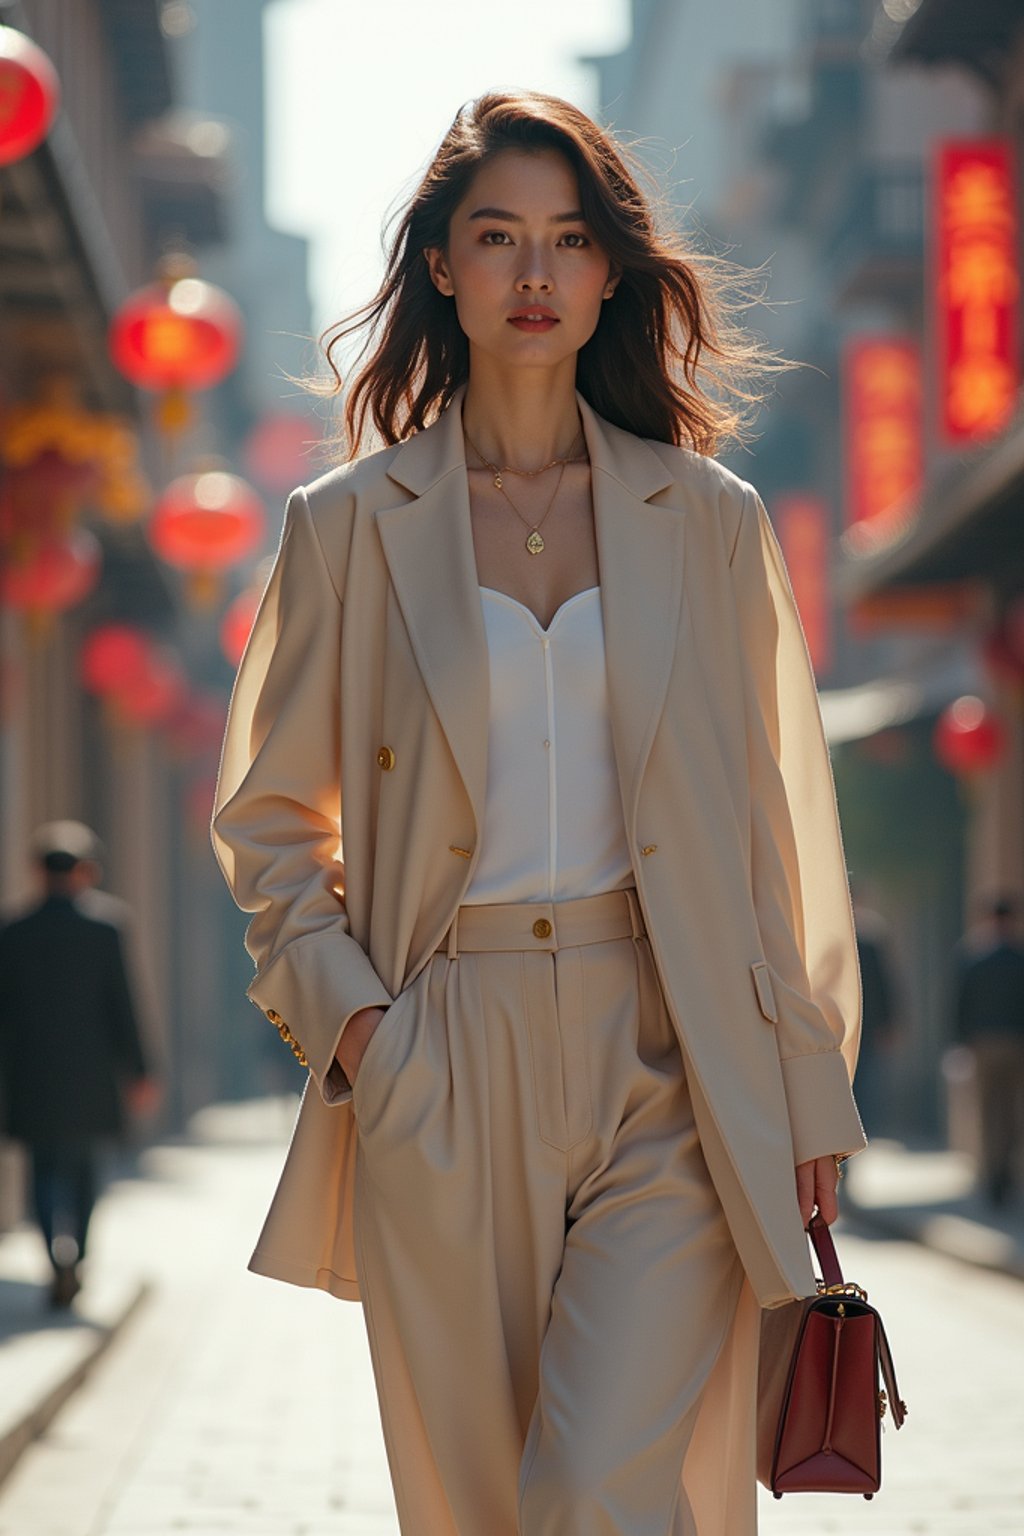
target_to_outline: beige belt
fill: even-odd
[[[598,943],[624,937],[641,938],[646,931],[635,887],[586,897],[549,903],[475,904],[461,905],[438,949],[454,959],[460,951],[555,951],[561,948]]]

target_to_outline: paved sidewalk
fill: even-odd
[[[139,1177],[115,1185],[97,1212],[94,1256],[99,1274],[149,1279],[153,1287],[83,1384],[22,1456],[0,1490],[0,1536],[398,1536],[361,1308],[249,1275],[244,1268],[278,1172],[296,1104],[283,1100],[215,1108],[198,1118],[189,1144],[157,1146],[140,1159]],[[885,1318],[910,1416],[899,1436],[884,1425],[882,1492],[877,1500],[808,1494],[776,1502],[759,1490],[763,1536],[1018,1536],[1024,1525],[1024,1402],[1017,1387],[1024,1370],[1024,1287],[1003,1275],[948,1260],[920,1245],[861,1235],[845,1220],[837,1240],[848,1274],[867,1286]]]
[[[210,1108],[194,1118],[188,1142],[159,1144],[140,1156],[138,1176],[114,1182],[97,1208],[90,1243],[95,1278],[75,1302],[64,1330],[85,1337],[105,1295],[145,1285],[146,1293],[97,1367],[21,1454],[0,1489],[0,1536],[169,1536],[183,1531],[195,1536],[398,1536],[361,1308],[253,1276],[245,1268],[278,1173],[298,1101],[290,1097]],[[25,1398],[46,1388],[44,1355],[53,1326],[45,1323],[17,1341],[26,1373]],[[17,1246],[22,1264],[45,1278],[45,1257],[34,1233],[24,1230],[0,1241],[0,1273]]]
[[[82,1271],[85,1284],[69,1309],[56,1311],[49,1306],[51,1271],[40,1232],[29,1220],[0,1234],[0,1484],[7,1477],[23,1452],[48,1426],[140,1307],[151,1297],[161,1265],[151,1265],[144,1245],[133,1241],[134,1213],[148,1196],[161,1154],[159,1147],[147,1152],[118,1151],[103,1167],[109,1185],[93,1218],[89,1255]],[[270,1115],[272,1140],[282,1135],[292,1113],[291,1100],[283,1110],[275,1104],[207,1112],[197,1120],[200,1138],[212,1141],[266,1133]]]
[[[845,1166],[841,1209],[882,1233],[923,1244],[938,1253],[1024,1279],[1024,1197],[1019,1195],[1004,1208],[994,1209],[975,1189],[974,1164],[964,1153],[938,1149],[913,1149],[898,1141],[877,1138]]]
[[[43,1432],[72,1392],[80,1385],[150,1290],[141,1272],[107,1267],[89,1270],[90,1281],[70,1310],[53,1311],[49,1306],[50,1270],[42,1238],[34,1227],[26,1224],[0,1235],[0,1483],[5,1478],[29,1443]]]

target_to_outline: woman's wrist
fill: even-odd
[[[350,1016],[342,1036],[342,1040],[349,1031],[355,1028],[357,1032],[370,1021],[376,1024],[386,1011],[384,1007],[379,1005],[373,1005],[358,1010]]]
[[[335,1052],[335,1058],[351,1084],[358,1069],[364,1049],[386,1010],[380,1006],[371,1006],[359,1010],[349,1017]]]

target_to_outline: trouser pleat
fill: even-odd
[[[438,952],[385,1017],[358,1069],[353,1100],[358,1129],[355,1220],[359,1278],[402,1536],[698,1536],[679,1481],[703,1388],[731,1323],[744,1274],[701,1151],[682,1060],[646,938],[620,938],[545,951]]]

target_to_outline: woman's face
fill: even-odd
[[[425,252],[434,285],[455,302],[459,322],[472,346],[510,366],[551,366],[576,353],[594,333],[604,303],[618,282],[606,253],[599,248],[580,211],[577,176],[566,158],[555,149],[530,152],[505,149],[480,168],[451,218],[447,253],[432,247]],[[554,317],[534,324],[515,317],[540,311]]]

